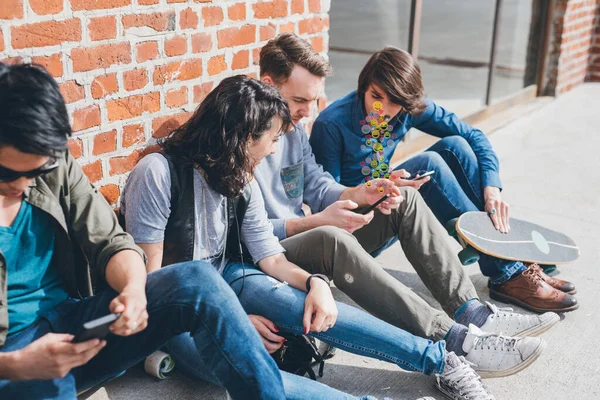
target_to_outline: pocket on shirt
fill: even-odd
[[[289,199],[293,199],[297,198],[303,194],[304,180],[303,167],[303,163],[302,161],[294,165],[287,167],[281,169],[280,173],[285,192]]]

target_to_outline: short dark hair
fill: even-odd
[[[362,100],[369,86],[374,83],[384,90],[387,95],[393,103],[400,105],[411,115],[419,115],[423,113],[426,108],[424,88],[420,68],[414,59],[408,52],[394,47],[389,46],[375,53],[374,53],[363,68],[359,76],[357,94]]]
[[[321,55],[316,52],[308,42],[295,34],[291,33],[283,33],[272,39],[260,50],[260,76],[270,75],[277,84],[284,83],[290,76],[295,64],[307,69],[313,75],[320,77],[325,77],[331,75],[331,66]]]
[[[248,146],[250,138],[257,140],[271,128],[273,118],[278,117],[283,121],[281,132],[287,132],[293,124],[287,104],[281,97],[276,89],[243,75],[237,75],[223,80],[202,102],[188,121],[159,143],[163,151],[169,155],[180,158],[185,164],[197,166],[205,172],[209,186],[224,196],[234,198],[240,195],[245,185],[249,183],[249,176],[254,166],[248,154]]]
[[[48,156],[56,156],[66,150],[68,138],[71,134],[71,128],[65,102],[56,82],[44,68],[38,65],[28,64],[8,65],[0,62],[0,146],[10,145],[24,153]]]

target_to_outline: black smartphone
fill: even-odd
[[[434,174],[436,172],[433,170],[425,172],[421,175],[417,176],[418,174],[413,177],[409,177],[408,180],[419,180],[426,177]]]
[[[104,339],[108,334],[110,325],[116,321],[119,317],[120,313],[115,314],[110,314],[100,318],[84,323],[80,331],[77,333],[72,341],[74,343],[78,343],[93,339]]]
[[[371,205],[367,207],[354,211],[361,214],[367,214],[371,211],[373,210],[380,204],[389,198],[390,195],[389,194],[385,194],[384,196],[377,201]]]

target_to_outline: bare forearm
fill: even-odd
[[[322,219],[319,213],[303,217],[291,219],[286,220],[286,236],[290,237],[295,235],[323,225]]]
[[[0,379],[13,380],[20,380],[19,377],[15,373],[16,366],[17,361],[16,352],[11,352],[1,353],[0,351]]]
[[[364,187],[361,185],[355,187],[344,190],[341,194],[339,200],[342,201],[346,200],[350,200],[358,204],[359,207],[364,206],[368,204],[365,195],[365,191],[360,189]]]
[[[278,255],[265,258],[258,263],[260,268],[264,273],[273,277],[282,282],[286,282],[291,286],[299,290],[306,291],[306,281],[310,274],[298,266],[288,261],[283,254],[278,254]]]
[[[145,288],[147,274],[143,259],[138,253],[132,250],[123,250],[113,255],[109,261],[106,268],[106,279],[109,285],[120,294],[125,287],[132,287]]]

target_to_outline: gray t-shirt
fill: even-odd
[[[164,233],[170,213],[171,195],[171,181],[168,163],[164,156],[158,153],[153,153],[143,158],[132,171],[124,188],[121,200],[121,209],[125,217],[127,229],[137,243],[158,243],[164,241]],[[218,265],[225,247],[227,234],[226,213],[226,198],[211,189],[199,171],[194,171],[194,195],[195,199],[194,212],[195,220],[194,259],[207,261]],[[263,198],[257,184],[253,181],[252,195],[240,230],[242,240],[246,245],[255,263],[269,256],[281,253],[285,251],[273,234],[273,227],[267,216]]]

